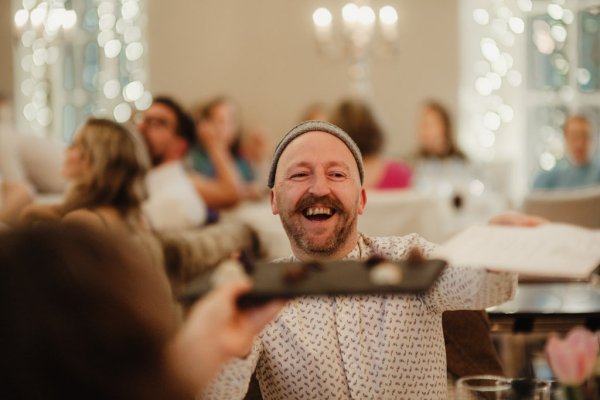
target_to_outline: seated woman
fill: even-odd
[[[21,222],[27,226],[44,221],[58,221],[81,223],[115,233],[125,234],[132,238],[144,252],[147,257],[147,262],[159,270],[163,270],[164,256],[156,237],[151,232],[151,228],[143,214],[141,204],[145,197],[144,177],[150,165],[147,151],[141,139],[116,122],[106,119],[90,118],[80,129],[75,136],[73,143],[67,148],[63,169],[63,176],[71,183],[61,204],[32,204],[22,211]]]
[[[204,387],[229,357],[242,356],[250,351],[254,336],[278,313],[282,305],[278,301],[253,310],[241,311],[236,306],[236,298],[250,288],[246,282],[230,283],[218,288],[194,305],[183,326],[177,327],[170,294],[165,288],[164,277],[153,273],[142,261],[144,256],[129,245],[127,238],[75,224],[47,224],[28,229],[17,228],[0,234],[0,339],[3,345],[0,367],[3,372],[3,392],[11,399],[55,399],[84,398],[126,400],[190,399]]]
[[[420,124],[418,158],[423,159],[452,159],[465,160],[466,158],[464,154],[456,145],[454,141],[452,126],[450,115],[446,108],[440,103],[436,101],[427,101],[423,107]]]
[[[455,143],[451,118],[446,108],[437,101],[426,101],[423,106],[418,132],[419,146],[417,151],[411,162],[415,170],[414,186],[419,192],[436,195],[443,198],[456,196],[460,193],[467,191],[468,187],[474,176],[471,166],[463,152],[459,149]]]
[[[238,107],[232,100],[226,97],[217,97],[198,110],[196,117],[198,128],[198,144],[191,148],[188,155],[195,170],[208,177],[215,177],[216,172],[210,157],[206,149],[206,135],[202,130],[207,128],[205,122],[210,122],[213,128],[228,147],[239,175],[244,183],[242,191],[242,197],[251,199],[259,197],[267,192],[263,188],[264,184],[260,181],[260,188],[256,184],[258,169],[261,169],[269,144],[266,136],[262,130],[255,130],[243,136]]]
[[[344,100],[332,112],[331,122],[345,130],[356,143],[362,154],[364,162],[365,171],[364,186],[369,189],[395,189],[406,188],[410,186],[412,173],[410,167],[402,162],[389,160],[381,155],[381,151],[384,141],[383,132],[370,108],[363,102],[356,100]]]
[[[231,100],[225,97],[217,97],[209,102],[198,111],[196,118],[197,122],[208,120],[212,122],[215,128],[224,139],[232,154],[239,171],[245,182],[253,181],[253,172],[250,165],[240,156],[240,146],[242,134],[237,107]],[[194,169],[207,176],[215,177],[215,172],[211,161],[206,151],[200,146],[196,146],[190,152],[190,156],[192,160]],[[199,141],[202,143],[202,136]]]
[[[149,159],[143,143],[129,131],[118,123],[104,119],[90,118],[76,134],[74,141],[67,150],[62,174],[71,182],[63,203],[52,205],[32,205],[23,210],[22,221],[27,224],[46,219],[60,219],[82,222],[109,230],[132,233],[149,231],[150,227],[142,215],[141,205],[144,195],[143,179],[149,168]]]

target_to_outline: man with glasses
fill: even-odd
[[[225,144],[221,140],[215,127],[207,123],[202,123],[197,130],[193,120],[176,101],[167,97],[156,97],[137,126],[147,145],[153,167],[147,176],[147,182],[149,198],[144,205],[144,210],[155,228],[173,228],[199,225],[206,220],[206,208],[217,209],[234,205],[241,199],[241,182]],[[215,166],[216,178],[210,178],[185,169],[183,161],[189,148],[197,139],[197,131],[201,138]]]

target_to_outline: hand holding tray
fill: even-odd
[[[291,298],[299,296],[326,295],[349,295],[395,293],[413,293],[425,291],[433,284],[446,265],[444,260],[427,260],[394,262],[385,260],[379,257],[375,257],[365,262],[355,261],[306,262],[272,263],[260,262],[251,266],[247,275],[252,282],[252,289],[238,300],[241,307],[250,306],[263,303],[276,298]],[[178,297],[183,303],[191,303],[209,291],[213,286],[219,272],[219,268],[213,272],[205,274],[190,283]],[[244,273],[240,263],[240,273]]]

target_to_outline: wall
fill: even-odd
[[[11,30],[14,25],[11,10],[11,1],[7,0],[0,0],[0,94],[12,96],[13,92],[13,74],[12,51],[12,35]]]
[[[148,0],[148,27],[150,86],[153,93],[169,93],[189,106],[219,94],[229,94],[241,103],[247,125],[259,124],[267,127],[274,137],[279,137],[296,122],[307,105],[316,101],[332,104],[350,92],[344,60],[325,60],[317,54],[312,31],[312,13],[320,4],[333,9],[340,9],[344,2],[332,0],[308,1],[256,0],[252,1],[234,0],[206,1],[178,0],[168,1]],[[391,60],[377,53],[372,66],[373,78],[373,101],[388,133],[387,153],[409,154],[416,144],[416,119],[420,102],[429,97],[435,97],[447,103],[453,112],[457,111],[458,71],[458,20],[457,0],[396,0],[391,3],[398,9],[401,39],[399,57]],[[338,11],[334,16],[334,24],[340,20]],[[381,2],[373,1],[374,7],[382,6]]]
[[[214,1],[173,0],[147,0],[150,86],[154,93],[170,93],[190,106],[219,94],[228,94],[240,101],[247,125],[263,125],[277,138],[296,122],[308,104],[319,101],[331,104],[350,93],[344,60],[323,59],[318,55],[313,38],[311,14],[320,5],[339,10],[343,1],[222,0]],[[453,112],[457,111],[459,48],[458,0],[395,0],[392,4],[399,10],[400,50],[397,58],[390,59],[382,54],[375,54],[372,67],[373,79],[373,102],[388,134],[387,153],[406,154],[411,152],[416,144],[416,119],[420,102],[425,98],[436,97],[448,104]],[[0,92],[13,94],[11,43],[12,14],[9,0],[0,0]],[[334,23],[339,21],[339,12],[334,15]],[[381,2],[373,1],[373,6],[382,6]]]

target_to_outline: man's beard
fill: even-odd
[[[309,195],[301,199],[298,203],[295,208],[287,209],[278,207],[286,211],[280,213],[281,222],[289,238],[298,247],[306,253],[319,257],[327,257],[333,255],[344,245],[351,234],[356,223],[357,214],[355,210],[345,210],[339,200],[332,196],[326,196],[318,197]],[[335,213],[338,217],[338,221],[329,237],[323,242],[319,243],[315,242],[309,233],[296,218],[305,218],[302,211],[307,208],[317,204],[320,206],[329,207],[335,209]]]
[[[151,144],[146,138],[144,135],[144,140],[149,154],[151,163],[153,167],[155,167],[162,164],[165,160],[164,154],[158,152],[154,150]]]
[[[151,155],[151,160],[152,166],[157,167],[155,166],[161,165],[164,161],[164,156],[160,154],[155,154]]]
[[[142,138],[146,148],[146,150],[149,156],[152,167],[155,167],[162,164],[165,160],[164,154],[156,151],[151,142],[145,134],[139,131],[138,131],[141,138]]]

